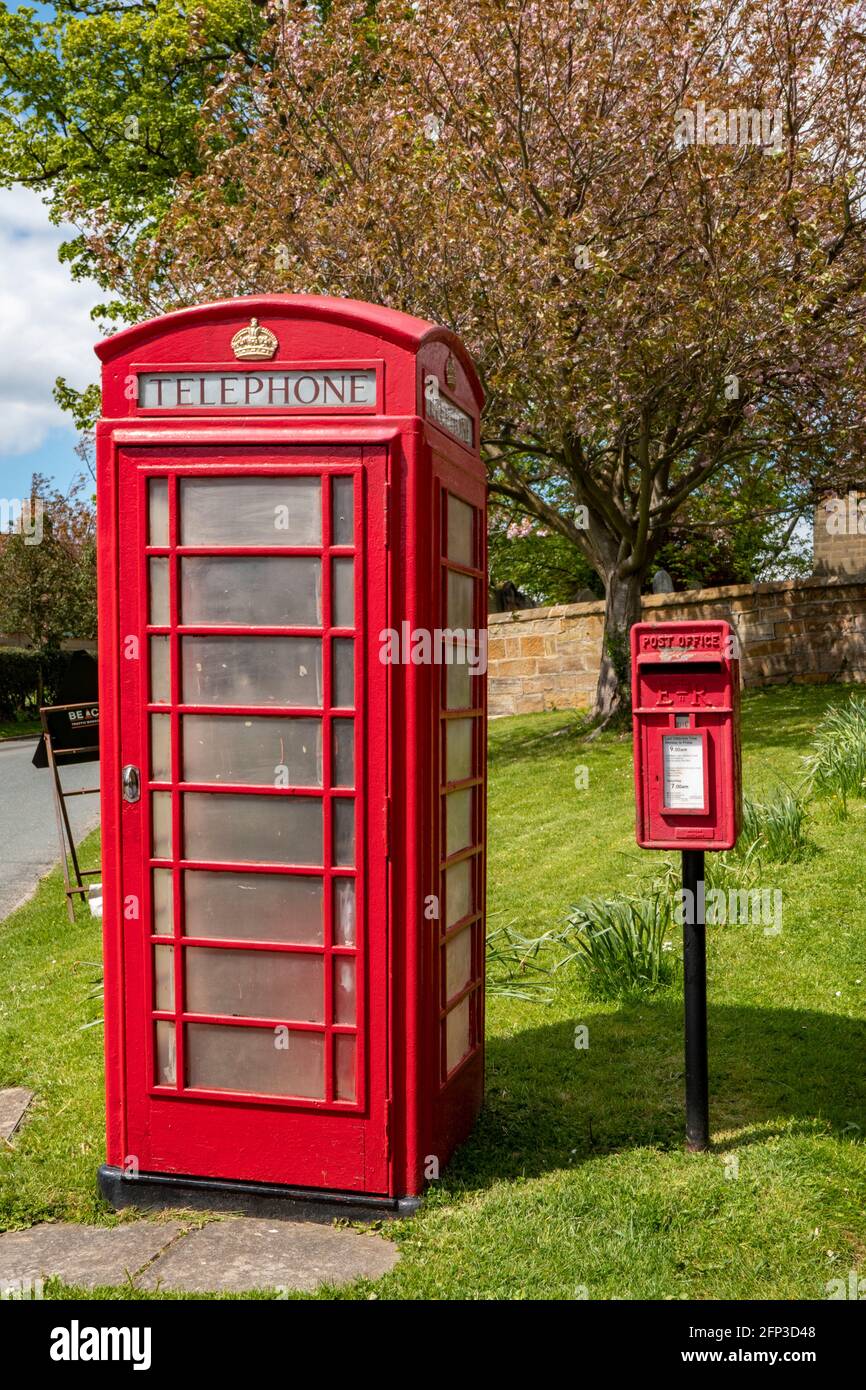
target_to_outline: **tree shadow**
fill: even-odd
[[[485,1107],[474,1131],[450,1168],[457,1181],[473,1188],[504,1179],[538,1176],[604,1154],[639,1147],[682,1149],[684,1141],[683,1015],[681,1001],[659,1000],[622,1007],[616,1014],[594,1013],[591,1005],[573,1019],[489,1041],[487,1052],[487,1089]],[[866,1139],[866,1022],[805,1010],[712,1006],[708,1013],[711,1131],[721,1152],[783,1133],[832,1133],[853,1141]],[[588,1047],[575,1047],[577,1026],[586,1025]]]

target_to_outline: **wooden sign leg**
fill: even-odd
[[[60,849],[68,918],[71,923],[75,922],[73,898],[76,893],[86,895],[86,890],[82,877],[66,808],[57,765],[54,757],[51,736],[43,717],[43,731],[47,756],[53,779],[53,790],[58,837]],[[69,854],[71,855],[78,887],[72,887],[69,869]]]

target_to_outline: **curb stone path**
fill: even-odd
[[[110,1228],[61,1223],[41,1225],[0,1235],[0,1288],[9,1288],[24,1282],[56,1276],[66,1283],[92,1287],[99,1285],[122,1285],[148,1266],[184,1229],[180,1221],[164,1222],[134,1222]]]
[[[302,1222],[233,1217],[190,1230],[179,1220],[163,1222],[137,1221],[109,1228],[57,1223],[0,1234],[0,1293],[51,1275],[88,1288],[132,1283],[139,1289],[167,1292],[234,1293],[257,1289],[311,1292],[324,1283],[345,1284],[362,1277],[377,1279],[389,1271],[399,1258],[396,1246],[378,1236]]]
[[[257,1288],[275,1288],[309,1293],[323,1283],[344,1284],[361,1277],[376,1279],[388,1272],[398,1260],[397,1246],[375,1234],[364,1234],[311,1223],[269,1221],[255,1218],[238,1217],[212,1222],[171,1245],[147,1270],[139,1285],[144,1289],[234,1293]]]

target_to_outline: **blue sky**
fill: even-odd
[[[56,376],[62,376],[79,389],[98,379],[98,363],[92,348],[100,333],[89,312],[103,296],[95,285],[73,283],[68,268],[57,261],[57,248],[70,232],[50,225],[47,210],[38,195],[18,188],[0,191],[0,497],[10,499],[25,496],[33,470],[47,473],[64,489],[82,466],[74,452],[77,436],[66,415],[53,403],[52,390]],[[51,6],[34,5],[41,12],[48,12]]]
[[[65,233],[49,223],[47,211],[37,195],[23,189],[0,190],[0,497],[22,497],[34,469],[49,474],[64,488],[82,465],[73,451],[78,437],[67,416],[53,403],[52,390],[56,378],[61,375],[79,390],[98,377],[98,363],[92,348],[100,333],[89,312],[101,297],[97,286],[72,282],[68,269],[58,262],[57,249]]]

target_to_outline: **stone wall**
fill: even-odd
[[[646,595],[643,600],[643,619],[649,621],[723,618],[732,623],[739,636],[743,679],[746,687],[788,682],[815,683],[833,680],[866,682],[866,580],[817,576],[801,580],[688,591],[674,594]],[[589,706],[595,690],[601,652],[604,606],[601,601],[489,615],[489,708],[492,716]]]

